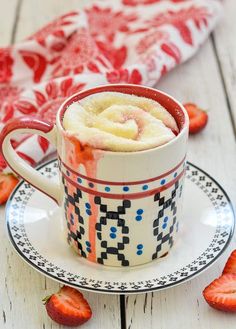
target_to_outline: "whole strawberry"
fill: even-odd
[[[77,326],[81,325],[86,322],[91,318],[92,314],[91,308],[88,303],[83,296],[79,291],[73,288],[67,286],[63,286],[58,292],[44,299],[45,304],[47,312],[50,318],[56,322],[63,325],[72,326]]]

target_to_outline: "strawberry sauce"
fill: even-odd
[[[101,158],[97,154],[95,155],[94,149],[87,145],[82,145],[76,137],[72,136],[66,136],[67,146],[68,146],[67,151],[67,158],[66,160],[70,167],[74,169],[75,171],[79,172],[79,168],[81,165],[84,167],[87,177],[96,178],[98,160]],[[93,194],[87,193],[88,197],[91,208],[91,214],[89,217],[89,241],[91,245],[91,251],[88,255],[88,260],[93,261],[91,262],[96,262],[96,233],[95,226],[97,222],[98,210],[97,206],[94,202],[94,198]],[[96,182],[93,185],[93,190],[96,191],[97,189]]]

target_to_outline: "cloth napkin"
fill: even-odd
[[[24,115],[29,115],[49,121],[54,121],[59,106],[69,96],[83,89],[102,84],[113,83],[128,83],[154,86],[161,77],[176,66],[193,56],[211,32],[220,16],[222,9],[221,3],[217,0],[100,0],[84,10],[70,12],[56,19],[25,40],[15,45],[5,48],[0,48],[0,131],[6,122],[12,118]],[[46,139],[36,136],[18,136],[12,142],[18,153],[22,157],[32,165],[36,164],[52,152],[53,148]],[[0,172],[9,170],[0,155]]]

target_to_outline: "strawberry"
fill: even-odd
[[[188,114],[190,121],[189,126],[189,130],[190,134],[194,134],[200,132],[207,124],[208,120],[208,116],[206,112],[201,109],[196,105],[192,103],[188,103],[184,105],[184,106]]]
[[[207,303],[212,307],[219,310],[227,312],[236,312],[236,274],[225,274],[220,277],[219,278],[214,280],[211,284],[204,289],[203,294],[204,297]]]
[[[84,298],[82,294],[77,290],[73,288],[67,286],[63,286],[58,292],[48,297],[43,300],[45,303],[47,312],[50,318],[56,322],[63,325],[72,326],[77,326],[82,324],[89,320],[92,316],[92,312],[90,307],[88,303]]]
[[[13,174],[0,174],[0,205],[5,203],[13,190],[19,181]]]
[[[231,273],[232,274],[236,274],[236,250],[234,250],[231,254],[226,263],[223,271],[223,274],[227,274]]]

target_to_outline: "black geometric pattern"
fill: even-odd
[[[35,267],[40,271],[57,280],[63,283],[67,283],[78,288],[82,288],[87,290],[120,293],[130,293],[145,292],[155,290],[160,290],[168,286],[175,285],[192,277],[205,269],[222,254],[232,237],[234,226],[234,217],[232,204],[223,189],[214,180],[201,170],[188,162],[186,169],[186,180],[188,180],[201,190],[210,201],[216,213],[216,219],[220,217],[220,222],[217,223],[214,235],[207,248],[196,258],[189,263],[170,274],[162,276],[154,276],[148,280],[142,280],[141,276],[138,280],[126,281],[121,277],[118,281],[97,280],[92,276],[93,271],[88,272],[88,276],[86,277],[79,275],[79,269],[74,274],[64,269],[59,265],[51,262],[38,251],[35,246],[33,241],[29,239],[26,227],[28,212],[28,206],[30,205],[32,196],[36,193],[35,189],[26,182],[22,181],[11,197],[7,206],[7,224],[9,237],[15,249],[27,262]],[[49,174],[44,170],[48,167],[52,168],[52,173],[58,175],[57,171],[58,165],[57,160],[52,160],[37,169],[46,176]],[[24,195],[23,201],[15,201],[20,195]],[[205,175],[205,180],[199,180],[198,177]],[[222,200],[217,199],[218,195],[223,196]],[[19,192],[25,190],[25,195]],[[192,174],[193,170],[196,174]],[[224,202],[223,206],[220,204]]]
[[[97,262],[101,264],[105,264],[108,254],[115,255],[121,266],[129,266],[129,261],[125,257],[124,252],[121,252],[125,250],[125,245],[129,243],[129,237],[125,235],[129,233],[129,227],[125,225],[125,220],[121,216],[126,214],[126,209],[131,207],[131,203],[130,200],[123,200],[122,205],[117,206],[117,209],[112,211],[107,209],[107,205],[102,203],[101,197],[96,196],[94,199],[95,204],[99,205],[100,211],[102,214],[99,219],[99,221],[96,225],[97,237],[100,241],[101,251],[100,257],[97,258]],[[116,245],[109,245],[109,242],[105,239],[103,235],[103,226],[107,228],[108,221],[111,226],[116,228],[120,232],[119,237],[122,233],[122,240],[118,241],[115,241]]]
[[[176,231],[176,220],[177,206],[176,201],[177,193],[180,184],[178,180],[175,184],[173,189],[167,197],[160,193],[160,192],[154,195],[154,200],[158,205],[157,211],[158,209],[157,217],[153,223],[153,235],[156,236],[157,242],[156,249],[152,256],[153,260],[162,256],[163,252],[162,253],[163,246],[167,243],[171,249],[174,242],[173,239],[174,232]],[[168,211],[169,209],[171,213],[171,219],[173,216],[173,221],[169,227],[164,231],[162,227],[163,223],[163,219]]]
[[[81,216],[79,207],[80,199],[82,199],[82,191],[76,187],[76,191],[71,196],[69,193],[66,180],[62,176],[62,183],[63,181],[65,195],[64,206],[65,217],[67,220],[67,225],[68,231],[67,240],[69,244],[73,245],[74,242],[76,246],[79,250],[79,253],[82,257],[87,258],[87,254],[84,248],[82,243],[83,237],[85,233],[84,222],[84,218]],[[71,227],[74,225],[75,221],[77,222],[77,227],[76,232],[73,231]],[[70,204],[74,210],[75,214],[70,213]]]

